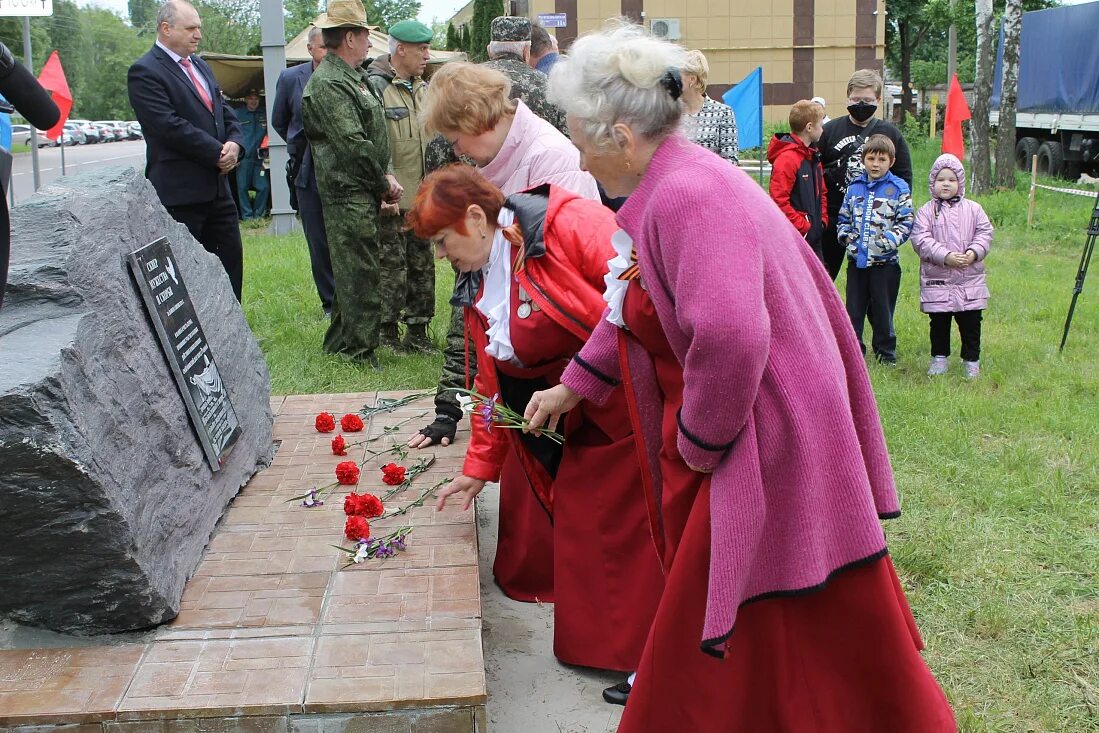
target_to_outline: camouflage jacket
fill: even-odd
[[[429,138],[422,131],[418,116],[428,86],[420,76],[407,80],[397,78],[388,54],[373,61],[367,68],[367,81],[374,92],[382,101],[387,127],[393,173],[404,190],[400,204],[403,211],[410,209],[420,182],[425,174],[425,152]]]
[[[547,75],[528,66],[519,56],[512,54],[503,54],[495,59],[485,62],[484,66],[495,69],[505,74],[511,82],[511,99],[519,98],[537,115],[551,124],[568,138],[569,134],[566,124],[564,111],[548,101],[547,95],[548,79]]]
[[[382,104],[368,85],[365,72],[361,68],[353,69],[340,57],[330,51],[311,76],[302,95],[302,114],[304,131],[311,147],[318,188],[323,199],[334,202],[358,201],[381,198],[389,189],[385,176],[390,167],[390,152]]]

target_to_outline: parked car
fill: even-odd
[[[83,145],[87,143],[87,139],[85,134],[79,125],[71,121],[64,124],[64,131],[70,136],[74,144],[79,145]]]
[[[73,145],[73,138],[68,132],[64,132],[57,140],[50,140],[45,136],[45,132],[36,130],[33,134],[33,138],[36,140],[38,148],[47,147],[56,147],[61,144],[63,138],[64,143],[67,147]],[[20,143],[30,146],[32,143],[32,134],[30,128],[24,125],[19,126],[25,128],[21,133],[15,133],[13,128],[13,143]]]
[[[98,128],[103,142],[112,142],[117,139],[113,127],[106,123],[96,122],[92,124]]]
[[[128,139],[135,140],[143,140],[143,133],[140,124],[135,121],[127,124]]]
[[[87,144],[97,143],[101,141],[101,137],[100,130],[88,120],[70,120],[74,123],[79,126],[82,132],[84,133]]]

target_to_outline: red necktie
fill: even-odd
[[[213,105],[210,97],[194,72],[192,63],[189,58],[181,58],[179,62],[185,69],[192,81],[203,103],[212,114],[213,111]]]

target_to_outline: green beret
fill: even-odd
[[[529,18],[522,16],[501,16],[493,19],[490,27],[491,41],[516,42],[531,41],[531,22]]]
[[[433,36],[431,29],[426,25],[415,20],[408,19],[397,23],[390,27],[389,32],[390,36],[400,42],[411,43],[430,43]]]

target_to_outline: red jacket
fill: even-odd
[[[605,286],[603,278],[608,269],[608,262],[615,254],[610,243],[611,236],[618,228],[613,213],[598,202],[583,198],[557,186],[544,186],[509,197],[504,205],[514,210],[524,233],[524,245],[512,245],[513,273],[530,298],[557,323],[584,342],[607,307],[602,296]],[[542,464],[531,455],[515,430],[486,430],[482,416],[475,411],[471,416],[471,435],[462,474],[487,481],[497,481],[511,441],[535,490],[548,510],[552,506],[551,477]],[[484,353],[487,342],[483,315],[467,304],[465,315],[466,328],[473,338],[477,352],[478,372],[474,382],[476,391],[490,397],[500,391],[495,360]],[[572,358],[571,354],[562,354],[561,369]],[[510,404],[521,413],[526,405]]]
[[[772,165],[769,191],[772,198],[797,230],[819,254],[821,235],[827,225],[827,205],[826,190],[819,155],[815,149],[807,146],[793,134],[776,134],[768,146],[767,157]]]

